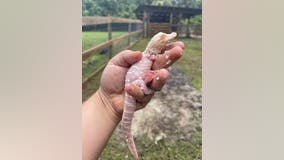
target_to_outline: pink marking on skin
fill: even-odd
[[[144,80],[146,84],[152,83],[151,82],[154,78],[156,73],[157,72],[153,71],[150,70],[146,72],[145,75]]]
[[[167,65],[171,63],[171,60],[168,60],[166,63]]]

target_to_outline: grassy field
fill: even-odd
[[[98,44],[104,42],[108,40],[108,36],[107,32],[82,32],[82,51],[83,51],[97,45]],[[115,38],[120,36],[124,34],[126,34],[129,32],[112,32],[112,38]]]
[[[194,87],[201,91],[202,87],[202,46],[202,42],[198,40],[181,40],[184,42],[185,46],[184,53],[181,59],[177,61],[174,65],[181,69],[187,75],[191,82]]]

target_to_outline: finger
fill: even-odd
[[[144,106],[150,101],[153,96],[153,94],[148,95],[144,96],[144,98],[143,99],[139,101],[138,99],[137,102],[138,103],[143,106]]]
[[[183,50],[185,46],[183,42],[179,41],[177,42],[176,42],[166,45],[166,46],[162,51],[162,53],[167,50],[169,50],[177,46],[181,47]]]
[[[141,88],[133,84],[128,84],[125,86],[125,91],[126,89],[127,93],[134,97],[137,101],[143,101],[143,100],[145,96]]]
[[[164,68],[166,68],[170,66],[181,57],[183,53],[183,49],[179,46],[175,46],[175,47],[171,49],[164,52],[164,54],[159,55],[155,60],[152,67],[153,70]]]
[[[157,91],[161,90],[163,86],[166,82],[167,79],[169,75],[169,73],[166,69],[162,69],[158,71],[155,77],[150,85],[150,88],[156,91]]]
[[[137,102],[136,105],[136,110],[135,111],[142,109],[146,106],[145,105],[141,103]]]
[[[138,51],[125,50],[121,52],[114,57],[110,60],[110,63],[114,63],[112,64],[123,67],[128,67],[140,60],[142,57],[142,53],[139,51]]]
[[[147,85],[150,83],[151,83],[151,82],[155,77],[157,73],[157,71],[154,71],[150,70],[146,72],[145,75],[144,80]]]
[[[138,110],[144,108],[150,101],[153,96],[154,95],[149,95],[145,97],[144,101],[140,102],[138,101],[136,102],[137,106],[136,104],[137,107],[136,110]]]

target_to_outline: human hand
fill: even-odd
[[[138,109],[144,108],[150,100],[154,94],[148,95],[144,95],[143,91],[138,87],[132,84],[125,86],[125,76],[130,66],[138,61],[142,58],[142,53],[138,51],[125,50],[121,52],[114,57],[109,61],[102,74],[99,92],[105,102],[104,103],[110,107],[116,112],[115,114],[121,117],[123,110],[124,98],[125,90],[136,99]],[[176,42],[167,46],[162,50],[162,54],[158,55],[153,63],[152,68],[155,72],[150,82],[149,86],[152,90],[157,91],[161,90],[167,79],[169,74],[165,68],[170,66],[182,56],[184,45],[182,42]],[[155,77],[159,77],[158,81]]]

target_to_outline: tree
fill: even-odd
[[[180,7],[191,8],[201,8],[202,6],[202,1],[200,0],[176,0],[176,6]]]
[[[108,16],[108,15],[121,17],[130,18],[136,18],[136,16],[134,12],[136,8],[140,5],[153,5],[166,6],[170,6],[196,8],[201,8],[202,4],[201,0],[83,0],[82,3],[82,15],[85,16]]]
[[[171,0],[153,0],[151,4],[151,5],[160,6],[173,6],[173,1]]]
[[[83,0],[82,9],[82,15],[85,16],[109,16],[107,15],[122,17],[130,18],[134,18],[136,17],[134,11],[137,7],[137,0]]]
[[[151,5],[164,6],[173,6],[177,7],[192,8],[202,8],[202,1],[200,0],[152,0],[152,3],[150,3]]]

